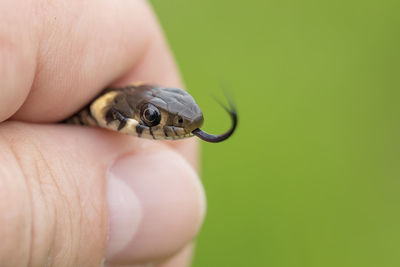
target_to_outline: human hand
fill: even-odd
[[[191,243],[201,225],[205,208],[203,189],[195,172],[197,151],[195,140],[177,141],[173,143],[150,141],[93,128],[51,124],[66,118],[81,107],[108,85],[124,85],[132,81],[145,81],[164,85],[182,87],[174,62],[153,14],[145,1],[137,0],[108,1],[104,0],[72,1],[0,1],[0,89],[0,199],[0,235],[2,239],[0,247],[0,266],[100,266],[105,258],[106,266],[171,266],[178,267],[189,266]]]

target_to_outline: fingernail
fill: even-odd
[[[139,200],[133,191],[124,180],[123,177],[119,177],[111,170],[108,175],[107,195],[109,210],[109,233],[106,252],[106,259],[111,259],[116,254],[125,248],[127,244],[131,241],[138,229],[142,216],[142,209]]]
[[[154,151],[149,148],[121,158],[109,169],[109,186],[108,190],[109,212],[110,216],[109,221],[110,226],[106,257],[107,262],[128,264],[154,262],[154,260],[167,257],[175,253],[193,239],[199,229],[203,219],[205,206],[204,192],[197,175],[193,169],[179,154],[168,149]]]

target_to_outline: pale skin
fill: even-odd
[[[204,192],[196,172],[197,166],[197,145],[194,139],[172,142],[145,140],[99,129],[56,124],[83,106],[107,86],[125,85],[133,81],[143,81],[171,87],[183,87],[173,58],[151,8],[143,0],[120,0],[54,1],[30,0],[0,1],[0,158],[0,266],[142,266],[179,267],[190,266],[193,242],[203,220],[205,208]]]

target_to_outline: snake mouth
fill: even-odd
[[[229,101],[230,107],[231,108],[227,108],[224,104],[218,103],[230,114],[232,121],[232,125],[230,129],[226,132],[222,134],[216,135],[210,134],[198,128],[192,131],[192,133],[201,139],[207,142],[215,143],[223,141],[229,138],[234,132],[237,126],[238,120],[237,112],[235,107],[231,101]]]

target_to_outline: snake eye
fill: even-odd
[[[146,125],[150,127],[158,125],[160,123],[161,117],[160,111],[153,105],[151,104],[145,104],[142,109],[141,119],[143,120]]]

